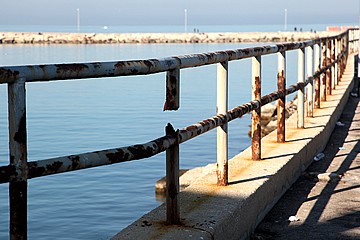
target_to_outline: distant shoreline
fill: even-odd
[[[271,42],[291,42],[308,40],[321,37],[331,36],[340,33],[337,31],[303,32],[245,32],[191,33],[69,33],[47,32],[0,32],[0,44],[130,44],[183,43],[228,43]]]

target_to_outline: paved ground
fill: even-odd
[[[356,239],[360,239],[360,141],[360,107],[359,98],[354,97],[350,97],[345,109],[335,129],[324,152],[325,157],[318,161],[315,161],[289,190],[278,203],[270,212],[256,230],[252,240],[273,239]],[[299,220],[291,222],[287,219],[292,216]]]

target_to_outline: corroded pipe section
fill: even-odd
[[[27,239],[27,180],[28,176],[27,165],[27,142],[26,119],[26,102],[25,79],[21,78],[14,82],[8,85],[9,133],[9,142],[10,166],[15,170],[15,174],[10,177],[9,186],[10,212],[10,239]]]
[[[285,95],[278,99],[277,110],[277,142],[285,142]],[[278,82],[277,81],[278,88],[278,92],[280,92],[285,91],[286,87],[286,52],[279,52],[278,55],[278,72],[277,76]]]
[[[180,106],[180,70],[181,69],[177,68],[166,72],[167,73],[166,78],[166,101],[164,105],[164,111],[167,110],[177,110]]]
[[[315,78],[314,81],[315,94],[314,99],[314,107],[316,108],[320,108],[321,99],[320,96],[320,91],[321,93],[320,87],[321,87],[320,83],[321,79],[320,81],[321,74],[320,77]],[[314,73],[319,71],[321,67],[320,68],[321,58],[321,46],[320,44],[316,44],[315,46],[314,44]]]
[[[252,146],[252,160],[260,160],[261,158],[261,107],[251,112],[253,113],[252,114],[252,143],[251,148]],[[253,57],[252,60],[252,100],[255,101],[261,101],[261,56],[257,56],[259,57]]]
[[[93,152],[61,157],[38,161],[30,162],[28,164],[28,178],[33,178],[48,175],[83,169],[88,168],[135,160],[137,160],[150,157],[164,151],[176,143],[176,139],[169,136],[164,136],[147,143],[119,148]]]
[[[177,139],[176,140],[175,144],[170,147],[166,150],[166,208],[167,222],[170,224],[176,224],[180,223],[180,210],[178,202],[178,196],[180,187],[179,186],[179,152],[178,131],[174,130],[173,126],[169,123],[166,128],[166,136]]]
[[[322,95],[321,99],[322,101],[326,101],[327,99],[327,74],[326,70],[323,74],[322,79],[322,87],[323,85],[322,91]],[[322,62],[322,68],[325,68],[327,65],[327,43],[325,40],[322,45],[323,50],[322,55],[323,55]]]

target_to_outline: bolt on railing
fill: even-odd
[[[184,142],[216,128],[218,129],[218,144],[217,173],[218,185],[228,185],[227,123],[252,111],[253,116],[252,129],[252,159],[261,161],[261,129],[259,125],[261,117],[261,107],[271,102],[278,100],[278,129],[277,138],[278,142],[285,142],[285,96],[298,91],[298,128],[304,128],[304,91],[307,86],[307,96],[308,116],[312,116],[314,102],[312,98],[314,90],[308,86],[312,85],[315,79],[315,102],[326,99],[326,94],[331,94],[332,84],[331,79],[340,79],[344,71],[349,51],[353,51],[356,40],[349,37],[349,32],[354,30],[350,30],[337,36],[295,43],[281,44],[269,46],[190,55],[161,59],[82,64],[67,64],[32,66],[8,67],[0,68],[0,83],[8,83],[10,163],[8,166],[0,166],[0,183],[9,182],[10,202],[10,239],[27,239],[27,180],[32,178],[110,164],[146,158],[157,154],[166,150],[166,173],[167,185],[166,216],[168,223],[175,224],[180,223],[180,211],[178,198],[179,190],[179,145]],[[167,72],[166,79],[166,101],[163,110],[177,110],[180,105],[180,70],[184,68],[203,66],[210,64],[218,64],[218,74],[217,115],[176,131],[169,123],[166,128],[165,135],[148,143],[118,148],[61,157],[31,162],[27,162],[25,85],[28,82],[133,75],[150,74],[160,72]],[[228,110],[228,61],[244,59],[252,57],[253,101]],[[278,91],[261,97],[261,55],[278,53]],[[286,88],[286,51],[298,50],[298,83]],[[305,80],[305,56],[308,63],[307,77]],[[335,44],[338,39],[339,49],[333,49],[331,44]],[[338,74],[332,77],[332,72],[336,72],[336,66],[340,66]],[[324,85],[321,98],[321,90],[320,78]],[[306,57],[304,51],[308,49]],[[318,44],[322,44],[317,47],[312,48]]]

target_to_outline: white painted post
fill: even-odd
[[[335,85],[338,85],[338,80],[339,82],[338,75],[338,63],[335,63],[334,70],[334,77]],[[335,39],[334,42],[335,43],[334,46],[334,61],[336,61],[339,54],[338,51],[338,39]]]
[[[298,112],[297,127],[300,128],[304,128],[304,96],[305,88],[303,88],[298,91],[298,101],[297,114]],[[306,49],[302,48],[298,50],[298,83],[304,82],[305,80],[305,50]]]
[[[314,85],[313,81],[311,81],[307,86],[307,116],[309,117],[313,117],[313,95],[314,89],[313,85]],[[313,46],[309,46],[308,48],[307,46],[307,52],[306,56],[307,62],[307,77],[309,77],[313,76],[314,70],[314,60],[313,62],[314,57],[313,50]]]
[[[220,186],[224,186],[228,185],[228,133],[228,125],[227,123],[217,128],[217,184]],[[217,63],[217,114],[226,114],[228,107],[228,62]]]

